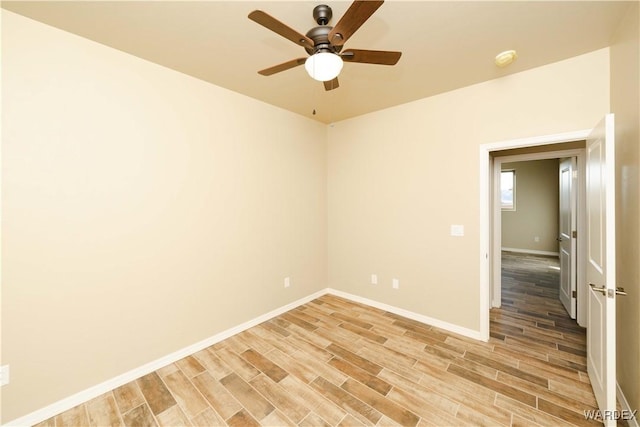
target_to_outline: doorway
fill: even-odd
[[[560,257],[560,297],[571,318],[575,318],[580,326],[586,326],[586,290],[577,288],[578,283],[584,283],[585,266],[583,260],[584,245],[579,244],[578,235],[583,235],[584,219],[584,180],[585,160],[584,141],[575,141],[561,146],[545,145],[528,150],[526,154],[511,150],[493,152],[492,172],[493,180],[493,246],[491,307],[500,307],[502,296],[502,248],[518,252],[519,248],[514,248],[504,244],[505,238],[514,237],[507,235],[503,236],[503,225],[511,225],[511,233],[527,233],[528,222],[534,220],[527,215],[512,215],[517,212],[517,200],[513,210],[504,210],[501,200],[500,175],[504,169],[503,165],[509,166],[506,170],[517,170],[520,164],[522,172],[527,171],[529,179],[537,173],[544,172],[544,168],[554,167],[551,181],[547,180],[546,186],[554,186],[556,205],[552,218],[540,218],[540,221],[554,222],[543,227],[553,230],[552,235],[530,231],[533,235],[511,240],[518,246],[527,248],[520,251],[541,255],[554,255]],[[561,194],[561,187],[567,192],[567,177],[573,180],[572,194]],[[522,197],[523,202],[527,201],[529,210],[536,210],[535,202]],[[558,165],[571,164],[570,169]],[[530,191],[536,186],[529,182]],[[522,218],[517,221],[511,221],[512,218]],[[532,242],[522,242],[530,238]],[[517,198],[517,184],[515,189]]]
[[[479,168],[480,208],[480,335],[483,340],[489,341],[490,329],[489,311],[494,302],[500,301],[501,287],[492,285],[496,279],[496,275],[500,281],[501,250],[500,239],[496,239],[496,219],[495,196],[498,179],[497,172],[493,160],[495,152],[501,151],[502,154],[515,156],[526,155],[528,159],[558,158],[574,156],[578,157],[578,167],[585,171],[585,165],[583,143],[589,135],[592,130],[582,130],[573,132],[529,138],[517,139],[480,145]],[[578,239],[578,260],[586,249],[583,242]],[[586,313],[578,312],[578,323],[584,325],[586,321]],[[584,219],[578,225],[578,236],[584,228]],[[582,201],[584,198],[584,186],[578,191],[582,192]],[[587,307],[581,300],[577,305]],[[580,275],[577,282],[580,283]]]

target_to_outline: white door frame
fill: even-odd
[[[577,319],[577,311],[578,307],[577,300],[572,294],[577,291],[579,264],[578,266],[577,240],[574,236],[574,231],[578,230],[577,220],[581,217],[576,214],[582,200],[578,194],[580,182],[585,183],[584,179],[580,181],[577,178],[580,170],[576,156],[558,159],[559,200],[558,233],[558,249],[560,269],[560,275],[559,298],[572,319]],[[585,236],[580,232],[581,240]],[[566,254],[570,255],[567,260]],[[569,174],[565,175],[568,170]]]
[[[488,341],[490,332],[489,312],[491,304],[491,286],[494,269],[493,263],[495,258],[492,221],[494,216],[492,201],[493,197],[492,188],[493,179],[492,174],[492,166],[490,153],[494,151],[563,143],[584,140],[589,136],[591,129],[587,129],[565,133],[502,141],[482,144],[479,149],[479,176],[480,198],[480,250],[479,254],[480,260],[480,335],[483,340]]]
[[[585,149],[569,149],[563,150],[498,157],[494,157],[493,168],[493,191],[492,198],[493,220],[491,237],[492,245],[491,267],[493,283],[491,290],[491,307],[501,307],[501,272],[502,232],[501,221],[502,211],[500,203],[500,195],[499,180],[502,163],[521,162],[525,161],[555,159],[573,157],[577,158],[577,166],[578,176],[576,194],[578,201],[576,230],[578,235],[575,256],[577,261],[576,278],[576,284],[578,291],[578,310],[577,321],[582,326],[586,326],[587,300],[587,289],[579,288],[579,284],[585,284],[584,278],[586,273],[585,254],[586,247],[585,242],[581,237],[585,235],[585,181],[584,177],[586,160]]]

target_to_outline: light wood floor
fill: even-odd
[[[215,426],[291,425],[308,426],[338,425],[441,426],[476,425],[532,426],[602,425],[585,419],[583,411],[597,408],[585,370],[585,332],[567,316],[557,299],[558,271],[548,267],[558,264],[551,258],[504,255],[503,307],[491,311],[491,340],[487,343],[475,341],[386,312],[329,295],[320,298],[48,420],[42,426],[126,425],[131,426]]]

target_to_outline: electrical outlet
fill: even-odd
[[[9,384],[10,376],[9,365],[5,365],[1,367],[0,368],[0,386],[3,386]]]
[[[393,279],[392,280],[392,288],[395,289],[399,289],[399,280],[395,278]]]
[[[375,285],[378,284],[378,279],[376,274],[372,274],[371,277],[371,284]]]
[[[285,277],[284,280],[284,287],[286,288],[290,287],[291,284],[290,279],[289,277]]]
[[[534,242],[540,242],[540,238],[539,236],[535,236],[534,238]]]

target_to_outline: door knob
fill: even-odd
[[[604,295],[609,295],[610,298],[612,298],[613,290],[610,291],[612,292],[608,292],[607,288],[603,287],[599,287],[596,285],[590,282],[589,286],[595,291],[601,292]],[[615,291],[615,295],[627,296],[627,294],[623,287],[617,287]]]

